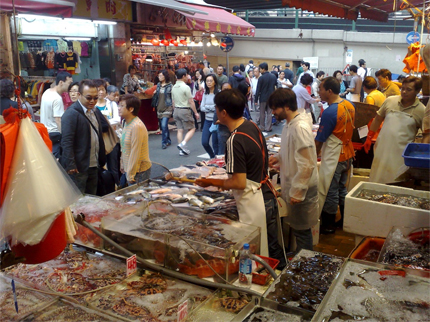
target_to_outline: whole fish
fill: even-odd
[[[181,198],[174,199],[173,198],[172,203],[176,204],[179,203],[187,202],[189,199],[185,197],[179,197]]]
[[[191,206],[195,206],[201,208],[203,208],[204,207],[204,203],[198,199],[197,198],[193,198],[188,201]]]
[[[148,192],[151,194],[163,194],[169,192],[173,191],[172,190],[171,188],[158,188],[160,189],[156,189]]]
[[[171,201],[173,201],[175,199],[181,198],[182,196],[178,194],[168,193],[164,194],[161,194],[156,197],[155,200],[162,199],[167,199]]]
[[[199,199],[205,203],[208,204],[212,204],[216,201],[215,200],[207,196],[201,196]]]

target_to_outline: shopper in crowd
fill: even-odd
[[[224,155],[226,151],[226,143],[228,139],[230,136],[230,131],[227,126],[218,122],[217,114],[215,112],[214,116],[214,120],[213,123],[217,125],[218,125],[217,133],[218,139],[218,155]],[[227,82],[223,83],[221,87],[221,91],[232,89],[231,85]]]
[[[69,85],[68,89],[68,93],[71,101],[72,103],[72,104],[78,101],[79,95],[80,97],[79,88],[79,82],[73,82]]]
[[[335,219],[338,208],[339,207],[341,214],[341,220],[338,225],[343,226],[345,199],[347,192],[346,184],[348,175],[355,153],[351,139],[353,134],[355,114],[355,106],[349,101],[339,97],[340,88],[339,81],[333,77],[329,77],[323,79],[320,85],[319,92],[321,99],[329,104],[329,106],[322,115],[318,132],[315,141],[318,156],[322,150],[321,157],[321,165],[319,171],[319,208],[321,212],[321,234],[327,234],[334,233]]]
[[[352,76],[350,84],[346,91],[350,93],[351,97],[350,100],[353,102],[360,102],[360,94],[362,86],[362,82],[361,77],[357,74],[357,70],[358,70],[356,65],[351,65],[349,71],[351,76]]]
[[[247,82],[243,82],[239,84],[238,89],[247,99],[247,103],[245,106],[243,117],[247,120],[252,120],[250,113],[248,104],[250,95],[251,89],[248,83]]]
[[[400,90],[398,86],[392,82],[392,73],[387,69],[379,69],[375,74],[379,84],[379,88],[378,86],[379,91],[383,93],[387,98],[391,96],[400,95]]]
[[[304,71],[303,66],[305,62],[303,60],[302,62],[301,60],[300,65],[296,73],[296,75],[294,79],[296,85],[298,82],[298,78]]]
[[[212,74],[206,76],[205,81],[205,90],[201,104],[200,108],[205,114],[205,121],[203,125],[201,142],[205,150],[209,155],[211,159],[215,157],[219,150],[218,143],[218,137],[216,131],[212,125],[213,124],[215,109],[214,97],[219,91],[218,89],[217,78]],[[212,137],[212,148],[209,143],[211,135]]]
[[[175,85],[176,81],[176,76],[174,71],[173,70],[173,66],[169,64],[168,64],[167,68],[169,75],[170,83],[171,81],[172,85]]]
[[[59,72],[56,77],[56,86],[49,89],[44,92],[41,99],[40,112],[40,122],[44,124],[48,130],[49,136],[52,142],[52,152],[57,159],[60,159],[61,149],[60,150],[61,143],[61,125],[62,123],[61,118],[64,112],[64,107],[61,95],[68,90],[69,85],[72,83],[73,79],[71,74],[67,72]]]
[[[319,92],[319,86],[322,80],[325,76],[325,72],[320,70],[317,74],[315,79],[311,86],[311,96],[314,98],[320,99]],[[314,124],[319,122],[318,121],[320,116],[321,109],[321,105],[322,106],[320,102],[313,104],[313,117],[315,121]]]
[[[133,95],[129,94],[120,97],[119,108],[119,114],[125,121],[121,139],[121,158],[122,172],[121,185],[123,185],[126,178],[128,186],[129,185],[140,183],[150,178],[151,168],[152,164],[149,157],[148,136],[147,130],[144,124],[137,115],[140,108],[140,100]]]
[[[363,83],[364,81],[368,74],[368,70],[366,66],[366,61],[362,59],[361,59],[357,62],[359,63],[359,67],[357,71],[358,76],[360,76]],[[360,94],[360,102],[364,102],[364,90],[363,86],[362,86]]]
[[[296,95],[298,110],[298,112],[307,116],[311,127],[314,122],[314,119],[312,109],[312,104],[316,104],[322,100],[319,98],[313,98],[306,89],[306,87],[312,84],[313,80],[312,76],[308,74],[304,74],[300,79],[300,84],[295,85],[292,89]]]
[[[162,139],[161,141],[162,149],[166,149],[167,147],[171,145],[170,132],[169,134],[168,122],[171,117],[173,113],[172,94],[172,90],[173,86],[170,81],[170,76],[167,70],[163,70],[158,73],[158,77],[159,81],[155,92],[152,99],[152,106],[157,110],[157,116],[159,120],[159,125],[162,132]]]
[[[372,105],[379,107],[382,105],[386,98],[384,94],[383,94],[378,90],[377,89],[377,84],[376,80],[372,77],[370,76],[366,76],[363,82],[363,85],[364,91],[367,95],[365,99],[364,103]]]
[[[277,87],[280,88],[292,88],[293,86],[293,85],[289,80],[285,78],[285,73],[284,71],[280,71],[278,74]]]
[[[5,110],[11,107],[18,109],[18,105],[16,101],[12,100],[12,99],[15,95],[15,88],[14,83],[9,79],[5,78],[0,80],[0,96],[1,94],[0,105],[1,111],[0,115],[2,115]]]
[[[250,83],[252,91],[253,102],[253,106],[250,106],[250,111],[254,111],[259,112],[259,103],[257,103],[255,98],[258,81],[260,74],[259,67],[255,67],[253,71],[253,76],[251,79],[251,83]],[[258,120],[259,118],[259,114],[257,114]]]
[[[79,85],[79,91],[80,95],[77,102],[71,105],[64,113],[61,118],[61,127],[62,131],[61,146],[62,150],[61,163],[71,178],[82,193],[95,195],[97,193],[98,173],[98,168],[104,166],[106,162],[105,148],[102,133],[102,118],[101,114],[95,112],[95,106],[98,99],[98,93],[97,88],[92,80],[82,80]]]
[[[254,104],[254,96],[252,93],[252,89],[251,85],[253,77],[254,77],[254,73],[253,69],[252,69],[247,72],[246,77],[247,78],[246,83],[250,88],[250,92],[248,96],[247,95],[248,100],[248,104],[247,104],[249,112],[250,111],[252,111],[252,108]]]
[[[110,86],[111,84],[111,79],[107,77],[103,77],[105,78],[101,78],[105,81],[106,85],[106,87]]]
[[[118,111],[119,93],[119,88],[113,85],[111,85],[107,87],[107,94],[106,99],[110,101],[112,105],[111,104],[112,108],[114,117],[115,120],[115,108],[116,106],[116,111]],[[115,103],[117,104],[114,104]]]
[[[313,241],[311,227],[317,224],[319,215],[318,194],[318,181],[317,158],[313,133],[306,116],[298,112],[296,96],[294,92],[288,89],[277,89],[270,97],[268,103],[278,121],[287,120],[282,131],[281,142],[281,149],[278,155],[270,157],[269,162],[270,167],[276,167],[280,169],[281,188],[282,186],[281,194],[287,205],[287,215],[286,220],[292,229],[297,243],[296,253],[303,249],[313,250]]]
[[[224,73],[224,69],[223,65],[219,64],[217,67],[216,72],[217,81],[218,85],[218,89],[221,90],[221,85],[227,82],[228,82],[228,78]]]
[[[343,75],[342,71],[338,70],[333,73],[333,77],[337,79],[340,85],[340,91],[339,95],[341,98],[345,98],[347,94],[346,88],[347,90],[347,85],[346,81],[343,80]]]
[[[373,137],[383,121],[384,122],[375,144],[374,157],[369,177],[369,182],[384,183],[388,183],[395,182],[404,163],[402,154],[407,144],[414,141],[419,128],[422,128],[425,107],[419,100],[417,96],[422,87],[422,79],[414,76],[409,76],[402,82],[401,96],[392,96],[387,98],[379,109],[375,118],[371,125],[364,147],[366,153],[370,150]]]
[[[22,109],[27,110],[32,120],[34,121],[34,113],[33,109],[31,105],[26,99],[26,93],[28,86],[27,82],[25,82],[21,77],[20,84],[20,97],[19,97],[21,104]]]
[[[277,84],[277,79],[272,73],[268,72],[268,65],[265,61],[259,65],[261,76],[259,77],[257,85],[255,101],[260,103],[260,107],[259,128],[263,131],[268,132],[272,132],[272,114],[271,110],[267,105],[267,101],[269,97],[273,92],[276,88]]]
[[[240,73],[240,69],[239,66],[235,65],[237,66],[233,66],[233,75],[229,78],[228,82],[231,84],[232,88],[237,88],[240,82],[246,82],[246,78]]]
[[[300,84],[301,82],[301,78],[304,76],[302,75],[308,74],[313,77],[311,78],[314,79],[315,77],[314,73],[310,70],[310,63],[308,62],[304,62],[302,65],[303,71],[299,76],[297,82],[297,84]]]
[[[203,130],[203,125],[205,122],[205,113],[201,111],[200,107],[203,96],[203,95],[205,88],[205,83],[204,79],[205,77],[204,73],[202,69],[198,69],[195,73],[195,79],[192,90],[192,94],[197,112],[200,113],[200,122],[201,124],[200,129]],[[196,130],[198,130],[198,124],[197,120],[194,115],[194,118]]]
[[[245,66],[242,64],[239,65],[240,74],[244,77],[246,78],[246,75]]]
[[[226,125],[232,133],[227,143],[227,151],[225,155],[226,169],[229,175],[228,179],[197,179],[195,183],[203,187],[212,185],[227,190],[232,189],[241,222],[254,225],[260,227],[261,234],[260,255],[268,256],[282,261],[279,265],[281,269],[286,265],[282,249],[278,242],[277,217],[278,213],[277,200],[275,196],[267,174],[268,164],[268,153],[265,139],[261,132],[255,124],[243,118],[243,113],[246,103],[246,97],[237,89],[232,89],[219,92],[215,97],[216,112],[220,123]]]
[[[249,70],[254,70],[255,66],[253,64],[253,60],[249,60],[249,62],[245,68],[245,72],[248,73],[249,73]]]
[[[128,68],[128,74],[125,74],[123,78],[123,83],[120,92],[122,94],[134,94],[138,92],[136,91],[140,91],[143,92],[143,90],[140,86],[139,84],[139,80],[136,74],[137,72],[137,67],[131,64]]]
[[[191,89],[186,84],[188,77],[187,73],[185,69],[178,69],[176,73],[177,80],[172,89],[172,97],[174,109],[173,116],[176,122],[177,128],[177,135],[179,154],[180,156],[189,155],[190,151],[187,146],[187,142],[192,138],[195,132],[195,128],[193,116],[193,112],[198,120],[200,117],[195,107],[194,100],[191,93]],[[184,136],[184,131],[187,131],[185,137]]]
[[[294,80],[294,74],[292,70],[290,68],[290,63],[286,62],[288,63],[285,63],[285,68],[284,70],[285,78],[289,80],[291,84],[292,84],[290,88],[294,87],[293,86]]]
[[[106,88],[107,90],[107,87],[106,82],[102,79],[94,79],[93,81],[96,85],[98,92],[98,100],[96,104],[96,106],[102,113],[103,115],[103,111],[106,111],[106,100],[105,100],[107,93]]]

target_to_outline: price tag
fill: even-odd
[[[360,139],[367,137],[368,133],[368,128],[366,124],[365,126],[359,127],[358,130],[359,135]]]
[[[185,321],[188,315],[188,299],[178,306],[178,309],[177,322],[181,322]]]
[[[132,257],[127,258],[127,263],[126,261],[127,267],[127,277],[133,274],[137,271],[137,262],[136,255],[130,256]]]

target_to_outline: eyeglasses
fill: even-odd
[[[75,91],[71,90],[71,91],[68,92],[70,93],[79,93],[79,91]]]
[[[84,98],[89,101],[97,101],[98,100],[98,96],[93,97],[89,96],[85,96]]]

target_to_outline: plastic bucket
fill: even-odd
[[[41,242],[35,245],[26,245],[18,244],[11,247],[16,256],[25,257],[26,259],[25,264],[36,264],[48,261],[56,257],[64,250],[67,245],[66,227],[65,218],[65,213],[61,212],[54,221],[50,228]]]

